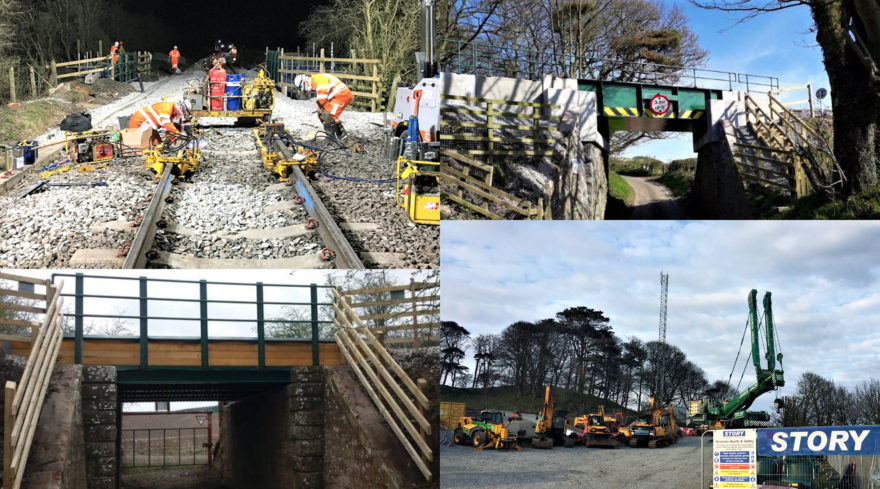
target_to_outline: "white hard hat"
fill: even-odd
[[[173,48],[174,49],[178,49],[178,46],[175,45]]]
[[[191,100],[185,98],[179,102],[177,103],[178,107],[183,114],[190,113],[192,110],[192,104]]]
[[[115,46],[119,46],[119,42],[118,41],[114,43]]]
[[[311,77],[304,75],[296,75],[294,78],[294,85],[301,90],[311,90]]]

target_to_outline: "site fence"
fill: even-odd
[[[431,447],[431,432],[432,428],[430,403],[425,393],[429,388],[428,381],[421,378],[413,381],[375,336],[372,329],[363,322],[350,303],[347,296],[333,288],[335,299],[334,310],[336,314],[336,340],[342,354],[373,402],[413,461],[429,482],[435,477],[432,468],[435,453]]]
[[[767,92],[779,88],[778,78],[774,77],[722,71],[701,68],[604,58],[599,55],[576,55],[559,50],[550,49],[538,50],[513,44],[504,45],[445,39],[440,42],[439,52],[443,53],[440,59],[441,71],[538,80],[547,75],[569,78],[597,80],[611,80],[629,82],[725,89],[732,90],[736,87],[749,91]]]
[[[428,348],[436,348],[439,344],[439,284],[417,282],[411,281],[408,285],[341,291],[338,293],[347,298],[351,308],[357,311],[359,320],[368,326],[383,346],[393,349],[408,349],[412,351]]]
[[[51,374],[58,356],[63,337],[61,325],[63,320],[61,290],[64,283],[54,284],[49,281],[8,274],[0,273],[0,281],[16,282],[16,288],[0,287],[0,324],[5,332],[0,337],[3,341],[23,341],[32,343],[30,352],[19,383],[7,380],[5,386],[4,415],[3,489],[18,489],[21,484],[34,435],[48,387]],[[36,286],[45,290],[41,293],[35,292]]]
[[[358,58],[355,49],[351,49],[351,56],[347,58],[326,56],[323,48],[317,53],[308,54],[298,51],[285,53],[283,47],[273,51],[266,48],[266,64],[269,75],[278,86],[287,89],[289,93],[295,93],[297,88],[294,84],[294,77],[298,75],[309,75],[317,73],[331,73],[345,83],[351,90],[354,96],[353,105],[360,108],[369,108],[373,113],[385,107],[380,97],[380,72],[382,63],[381,59]]]
[[[89,57],[68,61],[57,62],[53,60],[45,64],[32,64],[19,61],[0,64],[0,103],[14,103],[39,98],[60,83],[96,74],[103,78],[111,78],[121,82],[131,82],[151,72],[152,55],[146,51],[120,54],[118,63],[109,55],[101,55],[100,50],[95,53],[86,53]]]

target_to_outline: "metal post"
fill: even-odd
[[[200,309],[201,329],[200,333],[201,341],[201,365],[203,369],[208,369],[208,320],[207,285],[206,280],[200,280]]]
[[[701,435],[700,446],[700,487],[702,488],[706,487],[704,483],[704,464],[703,460],[704,456],[704,450],[703,446],[704,442],[704,438],[707,433],[711,433],[711,430],[707,430]]]
[[[258,368],[261,369],[265,368],[265,350],[264,305],[263,282],[257,282],[256,287],[257,315],[257,329],[258,351]]]
[[[140,333],[139,337],[140,349],[140,368],[148,368],[148,297],[148,284],[147,277],[141,276],[139,279],[139,301],[140,311],[139,316]]]
[[[319,342],[318,313],[318,294],[317,285],[313,283],[311,286],[311,315],[312,337],[312,356],[313,366],[317,366],[320,365],[319,358]]]
[[[15,85],[15,80],[14,67],[10,65],[9,70],[10,96],[10,100],[12,103],[16,103],[17,99]]]
[[[208,465],[212,467],[212,454],[213,450],[212,435],[212,412],[208,412]],[[219,410],[219,405],[218,408]]]
[[[84,277],[82,273],[77,273],[75,277],[75,315],[74,320],[75,332],[75,364],[82,364],[83,344],[83,311]]]

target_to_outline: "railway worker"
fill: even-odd
[[[234,44],[230,43],[229,48],[228,57],[230,60],[230,64],[236,64],[237,62],[237,56],[238,54],[237,49]]]
[[[317,73],[310,76],[298,75],[294,79],[294,85],[304,92],[315,90],[318,109],[318,115],[326,133],[340,141],[348,137],[340,120],[341,113],[346,109],[353,99],[353,95],[350,89],[334,75],[327,73]]]
[[[181,73],[178,66],[178,63],[181,55],[179,51],[177,46],[174,46],[172,50],[169,53],[169,62],[171,63],[171,67],[174,72],[178,74]]]
[[[110,49],[110,53],[113,57],[113,61],[114,63],[118,63],[119,59],[119,55],[118,57],[120,46],[120,42],[116,41],[112,47]]]
[[[185,100],[178,103],[167,101],[162,101],[143,107],[137,111],[130,117],[129,128],[136,129],[141,132],[152,131],[151,144],[156,146],[161,140],[159,130],[163,129],[172,140],[179,131],[178,127],[174,125],[175,122],[183,120],[190,111],[191,107],[189,100]]]

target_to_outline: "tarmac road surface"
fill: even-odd
[[[622,175],[623,179],[629,184],[633,191],[633,202],[629,205],[633,208],[632,219],[686,219],[687,217],[680,207],[669,189],[663,185],[655,182],[653,178],[628,176]]]

